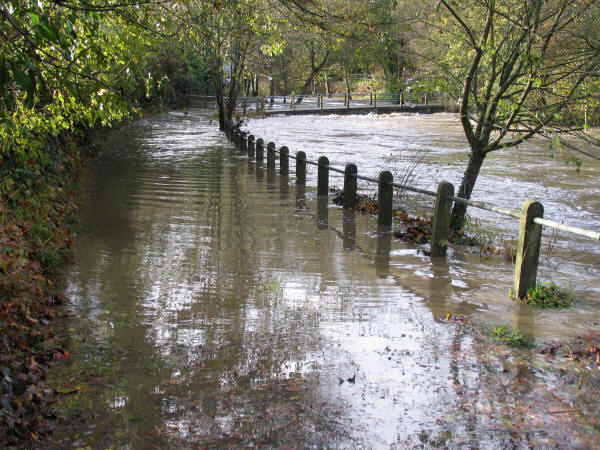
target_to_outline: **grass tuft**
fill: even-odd
[[[535,287],[528,290],[526,296],[522,301],[527,304],[539,307],[544,307],[560,309],[572,306],[575,297],[572,289],[560,287],[552,282],[546,282],[544,283],[537,283]]]
[[[497,340],[503,343],[508,346],[516,348],[520,348],[531,347],[533,343],[532,342],[531,338],[524,335],[517,329],[507,327],[503,325],[499,326],[492,324],[492,328],[489,333]]]

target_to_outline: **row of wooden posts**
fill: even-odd
[[[520,224],[513,288],[513,295],[522,298],[526,296],[528,290],[536,285],[538,262],[541,244],[542,227],[534,221],[543,216],[543,207],[539,202],[529,201],[524,203],[521,213],[505,210],[483,202],[476,202],[459,198],[454,196],[454,186],[450,183],[442,180],[436,192],[409,186],[394,184],[392,172],[382,170],[377,179],[358,175],[357,165],[351,163],[347,164],[344,170],[331,166],[327,157],[322,155],[317,162],[307,160],[305,152],[299,150],[294,156],[290,155],[288,147],[284,146],[277,150],[273,141],[265,145],[263,138],[256,139],[253,135],[245,136],[238,128],[231,126],[225,130],[228,137],[240,150],[258,162],[264,161],[266,147],[267,155],[267,169],[275,170],[276,153],[279,153],[280,175],[289,176],[289,158],[296,159],[295,180],[297,185],[306,185],[307,164],[316,165],[318,169],[317,180],[317,196],[322,197],[329,196],[329,171],[344,174],[343,208],[353,208],[357,206],[357,180],[359,179],[378,184],[377,204],[378,208],[378,232],[387,233],[391,231],[393,219],[393,189],[398,188],[436,197],[433,217],[430,250],[431,257],[444,257],[447,251],[450,228],[452,204],[456,201],[479,208],[519,218]]]

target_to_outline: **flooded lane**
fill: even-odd
[[[62,394],[58,411],[63,417],[51,444],[57,447],[161,447],[226,446],[384,448],[422,445],[489,446],[544,444],[548,431],[516,436],[504,421],[529,421],[515,403],[535,397],[536,388],[515,395],[511,382],[492,389],[499,377],[513,377],[517,361],[504,356],[482,358],[475,352],[473,339],[458,326],[441,320],[448,312],[525,328],[542,338],[549,333],[546,325],[562,322],[555,312],[541,313],[513,304],[505,295],[513,273],[509,264],[461,254],[448,261],[432,261],[417,248],[374,235],[375,219],[318,202],[312,187],[302,190],[237,153],[198,111],[187,121],[178,113],[145,119],[112,133],[90,171],[86,231],[79,239],[75,262],[66,275],[68,307],[72,312],[65,324],[71,338],[72,358],[54,368],[53,381]],[[598,320],[597,312],[576,325],[555,326],[554,334],[570,335]]]

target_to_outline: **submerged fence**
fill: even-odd
[[[289,176],[289,158],[296,160],[296,185],[306,185],[307,164],[317,166],[317,196],[321,198],[329,196],[329,172],[335,172],[344,175],[343,208],[354,208],[358,204],[357,189],[357,179],[378,185],[377,201],[378,205],[378,232],[391,232],[393,219],[393,189],[400,189],[430,196],[435,198],[430,249],[430,257],[445,257],[449,239],[452,205],[456,202],[520,220],[513,285],[513,296],[520,298],[525,297],[528,290],[536,286],[538,264],[541,244],[542,226],[544,226],[600,241],[600,232],[583,229],[543,218],[543,204],[530,200],[524,202],[520,211],[501,208],[489,203],[464,199],[454,195],[454,186],[445,180],[438,184],[437,192],[394,182],[392,173],[388,171],[381,171],[377,179],[360,175],[355,164],[349,163],[343,169],[332,166],[326,156],[321,156],[316,162],[307,159],[305,152],[301,151],[291,156],[288,147],[284,146],[277,149],[272,141],[266,145],[267,153],[267,169],[275,169],[276,154],[279,154],[280,172],[282,176]],[[229,126],[225,131],[229,139],[242,151],[262,162],[264,159],[265,143],[262,138],[257,139],[252,135],[245,136],[237,127]]]

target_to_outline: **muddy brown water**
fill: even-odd
[[[543,387],[558,382],[544,373],[527,373],[528,388],[512,381],[523,375],[525,360],[504,353],[482,356],[471,336],[456,324],[443,320],[448,312],[485,324],[514,325],[539,341],[550,338],[566,338],[598,327],[600,316],[598,305],[598,243],[558,238],[553,245],[560,248],[541,265],[544,276],[574,282],[579,299],[570,311],[541,311],[516,304],[508,298],[513,266],[499,258],[463,251],[453,252],[447,260],[430,260],[419,247],[374,234],[376,218],[348,212],[316,198],[312,169],[306,189],[295,187],[292,174],[285,179],[238,153],[201,111],[192,111],[187,120],[178,112],[144,119],[112,133],[89,171],[85,230],[78,240],[75,261],[65,275],[68,317],[62,331],[69,335],[72,357],[54,367],[50,383],[58,389],[60,421],[48,446],[145,448],[151,446],[180,448],[238,446],[321,448],[370,448],[450,446],[498,447],[577,442],[545,431],[543,412],[572,406],[573,385],[562,393],[548,394]],[[456,182],[465,147],[451,116],[385,116],[273,118],[248,124],[256,135],[308,153],[309,158],[326,154],[333,165],[354,161],[362,174],[372,175],[391,164],[401,173],[409,149],[425,147],[430,155],[417,176],[431,188],[438,178]],[[547,217],[573,203],[560,218],[582,220],[581,226],[598,228],[597,165],[584,166],[577,177],[555,161],[535,162],[534,148],[516,154],[521,173],[506,169],[508,160],[498,159],[481,175],[494,181],[481,187],[479,198],[514,208],[531,193],[550,192]],[[480,220],[497,232],[513,232],[484,214]],[[551,397],[537,416],[524,405],[535,405],[544,394]],[[533,421],[539,429],[521,434],[516,425]],[[382,141],[372,145],[355,143],[369,135]],[[541,166],[542,179],[531,173],[531,166]]]

